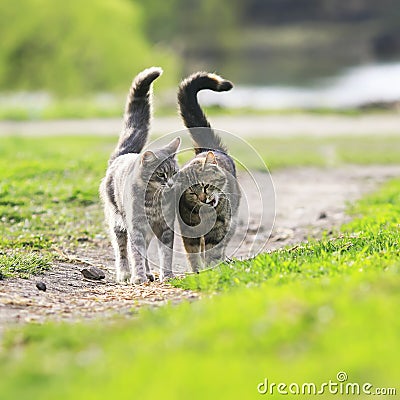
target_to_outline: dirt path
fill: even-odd
[[[349,219],[344,213],[347,202],[352,202],[367,192],[374,190],[382,182],[392,177],[400,176],[400,166],[353,166],[334,169],[299,168],[280,171],[273,175],[276,197],[276,218],[271,237],[269,238],[275,213],[274,202],[275,197],[268,176],[257,176],[261,186],[260,191],[254,189],[247,177],[239,177],[248,207],[252,212],[241,211],[238,232],[228,250],[238,257],[245,257],[260,250],[271,250],[303,241],[310,237],[319,237],[322,231],[333,229]],[[68,255],[106,268],[106,282],[98,283],[83,279],[80,270],[84,265],[78,261],[62,261],[55,263],[51,271],[42,276],[34,277],[30,279],[11,279],[0,281],[0,332],[9,324],[31,321],[92,319],[119,314],[131,314],[143,304],[160,305],[169,301],[178,302],[184,299],[197,299],[199,294],[174,288],[158,283],[153,283],[139,287],[115,284],[113,277],[113,258],[111,249],[107,239],[100,239],[94,243],[83,244],[76,254]],[[181,254],[175,260],[175,269],[181,273],[185,271],[185,261]],[[265,194],[266,212],[262,213],[261,208],[257,201],[257,191]],[[47,285],[47,292],[40,291],[34,286],[40,280]]]
[[[256,136],[269,137],[284,137],[300,135],[324,136],[335,135],[364,135],[369,134],[378,135],[396,135],[400,133],[398,113],[388,114],[371,114],[355,116],[301,114],[283,115],[217,116],[210,117],[214,128],[219,128],[243,138]],[[117,135],[121,128],[121,118],[108,118],[102,119],[39,121],[0,121],[0,136],[5,135],[43,136],[54,135],[82,134],[89,135]],[[157,135],[183,130],[183,126],[178,116],[155,117],[152,124],[152,132]]]

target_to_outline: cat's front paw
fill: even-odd
[[[155,281],[155,277],[154,274],[150,273],[146,273],[146,276],[150,282],[154,282]]]
[[[130,281],[131,279],[131,273],[127,271],[118,271],[116,275],[116,281],[119,283],[125,283]]]
[[[133,276],[130,281],[131,284],[138,285],[148,282],[148,278],[145,276]]]
[[[173,273],[171,272],[167,272],[169,273],[163,273],[165,274],[161,273],[160,276],[160,282],[166,282],[174,278],[175,277]]]

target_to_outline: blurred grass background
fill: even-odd
[[[145,2],[134,0],[89,0],[84,3],[73,0],[63,4],[49,0],[0,0],[0,35],[2,43],[0,50],[0,118],[23,119],[98,116],[120,116],[123,99],[132,78],[137,72],[150,65],[161,65],[166,72],[155,89],[166,93],[162,102],[170,112],[175,108],[175,96],[172,91],[180,79],[193,71],[201,69],[219,72],[239,85],[309,85],[317,79],[331,77],[347,67],[385,60],[398,60],[400,56],[400,30],[397,23],[400,12],[399,4],[391,0],[353,0],[345,2],[337,0],[253,0],[245,2],[238,0],[207,0],[199,2],[180,0],[149,0]]]

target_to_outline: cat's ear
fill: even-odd
[[[180,145],[181,141],[180,137],[177,137],[169,143],[166,147],[166,151],[171,155],[176,153]]]
[[[156,160],[157,158],[157,157],[153,151],[147,150],[149,151],[145,151],[142,155],[142,164],[150,163]]]
[[[208,152],[205,159],[205,164],[209,164],[216,165],[218,164],[214,153],[212,151],[208,151]]]

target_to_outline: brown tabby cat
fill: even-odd
[[[226,247],[233,235],[237,224],[236,219],[240,198],[240,190],[237,182],[235,165],[226,148],[211,127],[197,100],[197,94],[200,90],[207,89],[220,92],[230,90],[232,86],[231,82],[225,80],[217,75],[204,72],[199,72],[190,76],[181,83],[178,93],[178,101],[182,118],[192,137],[196,156],[181,169],[178,180],[178,192],[182,194],[179,200],[179,213],[178,218],[181,228],[181,232],[189,263],[193,271],[197,272],[204,265],[213,265],[225,258]]]

